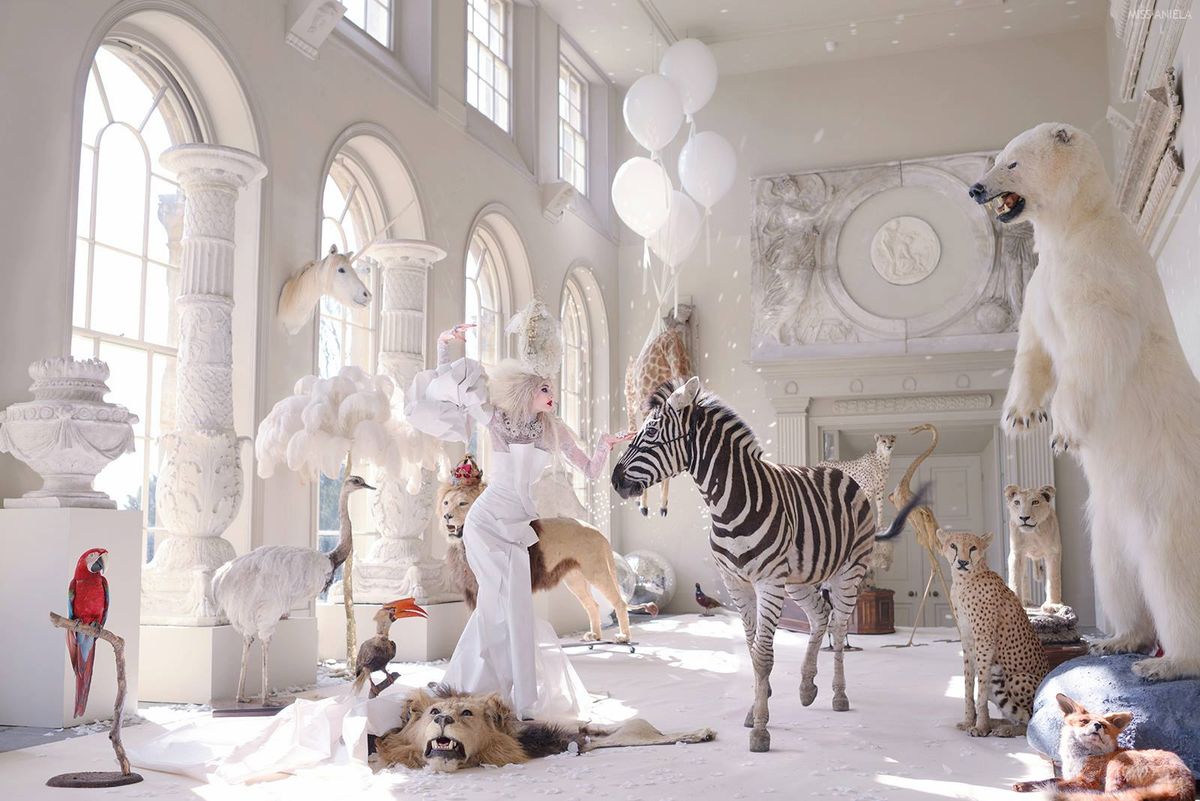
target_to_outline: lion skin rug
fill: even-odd
[[[403,700],[399,725],[375,739],[375,750],[383,766],[399,765],[416,769],[427,767],[436,771],[446,772],[485,765],[500,766],[525,763],[532,759],[571,751],[582,752],[602,748],[700,743],[715,740],[716,733],[708,727],[687,732],[663,733],[644,720],[634,719],[615,726],[590,725],[570,727],[554,723],[519,720],[498,694],[476,695],[461,693],[443,684],[413,691]]]

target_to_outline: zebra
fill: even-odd
[[[885,532],[877,534],[868,496],[852,478],[837,468],[784,466],[768,461],[749,426],[714,395],[701,389],[699,378],[664,384],[651,396],[642,426],[613,470],[612,486],[623,499],[637,496],[647,487],[687,470],[707,504],[712,518],[710,544],[724,583],[741,616],[755,674],[754,703],[746,717],[751,752],[766,752],[770,747],[768,699],[773,661],[773,642],[785,593],[803,608],[810,622],[810,637],[802,669],[800,697],[806,707],[815,701],[817,657],[824,634],[832,622],[834,647],[833,710],[848,711],[843,661],[846,630],[875,541],[892,538],[902,531],[909,512],[924,499],[922,487]]]

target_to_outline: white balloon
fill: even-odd
[[[678,41],[665,52],[659,67],[659,73],[669,79],[675,86],[681,99],[683,112],[690,116],[700,110],[714,94],[717,81],[717,66],[715,58],[709,48],[697,39],[688,38]]]
[[[672,191],[667,221],[649,240],[649,248],[668,265],[674,267],[682,263],[693,251],[698,241],[702,222],[701,213],[695,202],[681,191]]]
[[[648,74],[635,81],[626,94],[623,106],[624,120],[629,131],[642,146],[653,152],[661,150],[674,138],[683,122],[683,112],[679,95],[673,83],[662,75]]]
[[[615,210],[626,225],[644,238],[648,238],[667,222],[672,189],[669,177],[661,165],[645,157],[637,156],[628,160],[619,167],[613,179],[611,193]]]
[[[689,140],[681,150],[678,161],[679,175],[683,189],[704,208],[710,208],[730,190],[736,177],[737,164],[735,151],[730,143],[720,134],[708,130],[697,134]]]

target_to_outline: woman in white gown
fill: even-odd
[[[451,363],[446,352],[451,342],[464,341],[469,325],[459,325],[439,335],[437,367],[416,376],[406,401],[406,415],[412,426],[447,440],[467,441],[474,419],[484,424],[492,446],[487,487],[467,513],[463,534],[466,556],[479,584],[478,602],[454,651],[443,681],[458,689],[474,693],[499,692],[523,718],[558,716],[581,717],[587,708],[587,695],[548,622],[534,616],[528,548],[538,540],[529,522],[537,517],[532,488],[556,452],[593,480],[604,470],[611,447],[632,435],[600,435],[591,456],[583,452],[570,428],[554,414],[555,398],[551,380],[514,361],[505,361],[491,371],[484,394],[482,367],[466,357]]]

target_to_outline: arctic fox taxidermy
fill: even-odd
[[[1093,646],[1100,653],[1146,652],[1160,642],[1165,655],[1138,661],[1133,668],[1141,677],[1161,680],[1200,675],[1200,582],[1195,581],[1195,557],[1200,551],[1200,387],[1183,353],[1155,264],[1130,222],[1119,210],[1097,146],[1086,133],[1068,124],[1045,123],[1016,136],[997,157],[993,166],[969,191],[978,203],[993,203],[1000,222],[1031,221],[1040,262],[1026,289],[1013,372],[1003,414],[1003,425],[1012,433],[1050,421],[1051,444],[1057,454],[1070,450],[1080,461],[1088,481],[1093,567],[1114,636]]]

